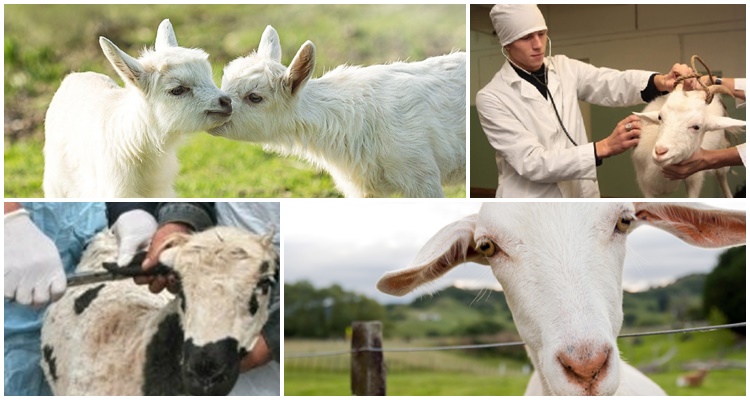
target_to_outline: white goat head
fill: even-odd
[[[271,127],[279,131],[284,131],[293,120],[293,109],[299,93],[312,75],[315,65],[315,45],[308,40],[302,45],[288,68],[281,64],[281,47],[277,32],[273,27],[267,26],[262,35],[257,52],[234,60],[225,67],[222,79],[222,89],[231,96],[235,109],[235,114],[232,120],[220,127],[213,129],[210,133],[238,140],[258,142],[272,141]]]
[[[212,73],[207,54],[202,50],[179,47],[170,21],[165,18],[158,27],[154,50],[145,50],[139,59],[135,59],[121,50],[105,37],[100,37],[100,45],[105,55],[125,83],[138,89],[151,107],[152,117],[150,123],[156,124],[159,132],[193,132],[205,130],[221,125],[231,117],[232,111],[231,99],[215,85],[212,79]]]
[[[531,359],[541,379],[545,395],[612,395],[620,386],[620,363],[616,340],[622,326],[622,273],[627,233],[640,224],[649,224],[667,231],[692,244],[705,247],[718,247],[745,243],[745,212],[703,210],[677,205],[650,203],[635,204],[593,203],[485,203],[478,213],[446,226],[428,241],[409,268],[387,273],[378,282],[377,288],[386,293],[401,296],[421,285],[437,278],[463,262],[475,262],[488,265],[502,286],[516,326],[526,345]]]
[[[248,232],[228,227],[220,227],[191,236],[177,235],[168,240],[165,246],[174,246],[165,250],[159,258],[162,263],[173,268],[179,277],[181,290],[178,294],[181,303],[179,315],[184,335],[182,358],[182,375],[186,390],[191,394],[214,395],[229,393],[236,381],[239,371],[239,361],[254,347],[261,329],[268,317],[268,307],[272,289],[278,269],[278,255],[274,249],[271,237],[259,237]]]
[[[669,95],[660,110],[633,114],[647,122],[659,125],[658,137],[652,153],[654,160],[661,165],[677,164],[691,156],[701,146],[705,132],[721,130],[745,126],[745,121],[733,119],[725,116],[725,112],[719,96],[713,94],[720,91],[731,94],[721,86],[713,86],[709,87],[710,92],[700,90],[690,91],[683,91],[679,86]]]

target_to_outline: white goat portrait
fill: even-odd
[[[230,392],[238,378],[241,358],[252,350],[267,319],[271,288],[277,276],[279,259],[270,237],[261,237],[238,228],[218,227],[189,236],[182,235],[169,238],[160,257],[161,263],[171,268],[179,278],[180,291],[177,295],[153,294],[144,286],[137,286],[130,279],[71,288],[47,310],[42,328],[42,368],[55,395],[224,395]],[[96,235],[88,246],[78,267],[77,272],[102,270],[102,262],[113,262],[117,257],[117,242],[111,230]]]
[[[67,76],[54,96],[46,114],[44,155],[45,163],[43,188],[46,197],[175,197],[172,186],[179,169],[176,151],[183,134],[206,130],[220,125],[229,120],[232,112],[231,100],[213,81],[208,55],[202,50],[179,47],[171,23],[165,19],[158,28],[154,50],[145,50],[139,59],[132,58],[103,36],[99,41],[104,54],[125,83],[124,89],[108,76],[92,72],[74,73]]]
[[[735,132],[746,125],[745,121],[729,118],[717,93],[722,92],[732,95],[729,90],[721,86],[709,86],[708,90],[682,91],[679,87],[670,94],[659,98],[650,103],[641,113],[634,113],[647,123],[642,126],[640,141],[632,153],[638,184],[645,198],[671,194],[678,190],[681,181],[668,179],[662,175],[662,167],[666,165],[677,164],[687,159],[699,148],[714,150],[728,148],[730,144],[726,134]],[[684,179],[688,197],[695,198],[699,197],[705,176],[710,173],[715,176],[725,197],[732,198],[733,194],[727,182],[728,166],[710,171],[701,171]]]
[[[263,34],[257,51],[233,61],[225,67],[221,88],[231,95],[236,113],[229,122],[208,132],[216,135],[238,140],[262,143],[268,149],[299,156],[330,173],[338,188],[348,197],[380,197],[398,194],[408,197],[443,197],[442,184],[465,183],[466,54],[459,52],[410,63],[399,62],[365,67],[341,66],[316,79],[311,79],[315,64],[316,47],[309,40],[301,46],[288,68],[281,64],[281,47],[277,32],[269,25]]]
[[[485,203],[478,213],[450,224],[439,231],[424,245],[409,268],[385,274],[377,284],[378,289],[389,294],[401,296],[441,276],[457,265],[467,262],[489,265],[503,289],[517,329],[524,342],[535,371],[526,390],[526,395],[665,395],[664,391],[639,371],[621,360],[616,340],[623,323],[622,296],[622,274],[627,234],[638,226],[648,224],[666,231],[693,245],[704,247],[727,247],[745,243],[745,212],[708,209],[685,205],[655,203]]]

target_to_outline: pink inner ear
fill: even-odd
[[[639,220],[647,221],[654,226],[669,232],[681,239],[696,246],[711,248],[745,244],[746,218],[744,213],[720,210],[703,210],[672,204],[636,203],[636,215]]]

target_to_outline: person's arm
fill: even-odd
[[[744,78],[714,78],[715,80],[714,84],[719,84],[731,90],[734,97],[742,100],[746,99],[745,95],[746,81]],[[711,84],[708,75],[700,76],[700,81],[707,86]],[[692,88],[696,90],[702,87],[698,85]]]
[[[707,150],[700,148],[688,159],[678,164],[668,165],[662,168],[663,175],[669,179],[674,180],[684,179],[699,171],[719,168],[729,166],[737,166],[744,165],[743,155],[745,148],[744,144],[739,146],[717,150]]]
[[[53,240],[46,235],[36,226],[20,203],[5,203],[4,208],[4,297],[15,301],[20,304],[38,307],[57,300],[64,294],[67,284],[63,264],[58,250]]]

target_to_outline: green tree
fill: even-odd
[[[707,316],[714,308],[724,315],[728,323],[744,322],[746,318],[746,246],[730,248],[720,255],[718,264],[707,277],[704,292],[704,301],[703,308]],[[745,328],[734,328],[733,331],[745,337]]]

